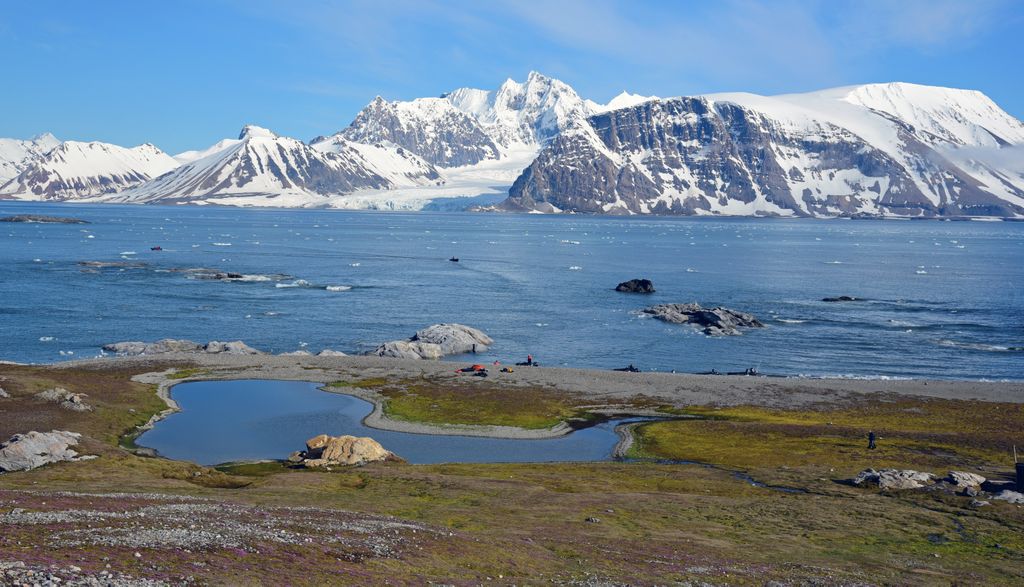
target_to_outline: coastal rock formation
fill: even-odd
[[[390,341],[379,346],[371,353],[382,357],[408,359],[423,359],[432,360],[441,358],[443,356],[440,345],[430,343],[426,343],[405,341]]]
[[[704,334],[710,336],[735,335],[741,334],[740,328],[755,328],[765,326],[757,318],[750,314],[721,307],[706,309],[696,303],[684,304],[661,304],[644,309],[643,313],[651,315],[658,319],[675,324],[692,324],[703,328]]]
[[[325,349],[316,354],[320,357],[327,356],[342,357],[349,356],[343,352],[330,349]]]
[[[61,407],[67,410],[81,412],[92,411],[93,407],[84,401],[86,394],[78,393],[73,393],[61,387],[58,387],[37,393],[35,397],[40,400],[57,403]]]
[[[461,354],[471,352],[481,352],[486,351],[493,341],[490,337],[480,330],[468,326],[457,324],[443,323],[433,325],[419,331],[412,337],[410,341],[439,345],[443,355]]]
[[[134,341],[119,342],[107,344],[102,347],[104,351],[123,356],[152,355],[175,353],[198,353],[247,355],[264,354],[263,352],[253,348],[240,341],[223,342],[219,341],[210,341],[205,346],[190,340],[168,339],[163,339],[153,343]]]
[[[212,354],[250,355],[264,354],[263,352],[253,348],[240,341],[221,342],[219,341],[209,341],[204,348],[204,352]]]
[[[80,460],[78,453],[70,448],[77,445],[80,434],[72,432],[55,430],[47,433],[33,431],[23,434],[17,434],[13,436],[6,442],[0,445],[0,471],[27,471],[51,463],[66,461]]]
[[[30,215],[17,215],[4,217],[0,218],[0,222],[25,223],[44,223],[67,224],[89,224],[89,222],[79,219],[67,217],[61,217],[41,215]]]
[[[652,281],[647,279],[634,279],[620,283],[616,286],[615,290],[620,292],[633,293],[654,293],[655,291]]]
[[[486,351],[493,342],[491,338],[480,330],[460,324],[443,323],[430,326],[417,332],[408,340],[387,342],[377,347],[371,354],[383,357],[415,359],[436,359],[449,355]]]
[[[381,445],[370,437],[357,437],[349,435],[334,437],[325,434],[321,434],[306,441],[306,450],[294,453],[289,457],[289,461],[301,464],[306,467],[315,468],[336,465],[340,466],[361,465],[372,462],[389,461],[402,461],[395,454],[387,450]]]
[[[920,489],[935,482],[935,476],[930,473],[911,470],[885,469],[877,471],[873,469],[867,469],[859,473],[852,483],[859,486],[866,484],[877,484],[880,490],[890,490]]]

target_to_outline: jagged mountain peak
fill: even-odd
[[[279,138],[279,135],[268,129],[263,127],[251,124],[248,124],[243,127],[239,134],[238,139],[241,140],[257,138],[265,138],[274,139]]]

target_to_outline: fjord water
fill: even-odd
[[[521,360],[530,352],[541,364],[614,369],[632,363],[644,370],[736,371],[755,366],[760,372],[786,375],[990,379],[1024,379],[1024,223],[990,222],[795,220],[708,218],[639,218],[439,213],[394,213],[182,207],[0,203],[0,215],[31,213],[70,216],[90,221],[85,225],[0,223],[0,333],[0,360],[42,362],[97,356],[103,343],[171,337],[200,341],[240,339],[268,352],[333,349],[357,354],[436,322],[459,322],[483,329],[497,341],[491,351],[473,361]],[[709,338],[694,329],[646,319],[637,311],[649,304],[695,301],[752,312],[768,325],[736,337]],[[285,274],[276,281],[194,279],[186,268],[209,268],[252,276]],[[616,283],[638,277],[653,279],[658,293],[644,296],[613,292]],[[825,303],[821,298],[842,295],[864,298],[865,302]],[[127,266],[86,267],[82,261],[111,261]]]
[[[494,438],[401,433],[368,428],[360,421],[373,410],[370,403],[352,396],[321,391],[318,384],[296,381],[234,380],[184,383],[172,388],[172,396],[183,410],[169,416],[137,439],[138,445],[155,449],[164,457],[207,465],[236,461],[286,458],[291,452],[303,449],[306,440],[319,434],[371,436],[386,448],[412,463],[467,462],[543,462],[604,460],[610,458],[618,439],[614,429],[619,421],[610,421],[557,438],[534,440],[517,440]]]

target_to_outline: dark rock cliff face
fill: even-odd
[[[899,160],[850,131],[823,120],[798,128],[737,104],[696,97],[651,101],[629,108],[593,116],[553,140],[513,184],[508,199],[499,207],[512,210],[558,210],[587,213],[688,214],[717,212],[741,214],[819,216],[894,214],[912,216],[980,214],[1010,215],[1024,213],[1024,209],[983,189],[982,185],[931,147],[920,141],[905,124],[892,120],[902,146]]]
[[[345,139],[368,144],[390,143],[406,149],[434,165],[441,167],[455,167],[474,164],[487,159],[495,159],[499,157],[498,147],[474,118],[460,111],[443,99],[426,99],[408,104],[388,102],[378,97],[363,109],[349,126],[340,133]]]

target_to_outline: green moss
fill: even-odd
[[[183,369],[179,369],[166,377],[173,380],[183,379],[192,377],[208,375],[211,372],[207,369],[193,368],[187,368]]]

